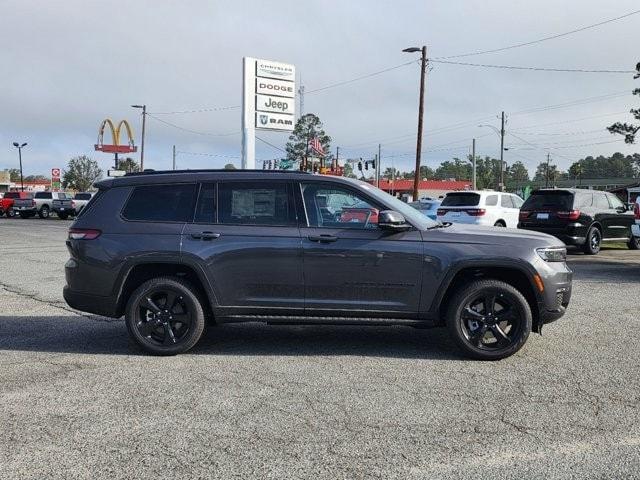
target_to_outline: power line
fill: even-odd
[[[150,115],[152,113],[156,115],[162,115],[183,114],[192,113],[209,112],[218,111],[231,110],[241,108],[240,104],[233,106],[229,106],[217,107],[205,108],[189,110],[176,111],[164,112],[155,112],[147,113]]]
[[[261,138],[257,136],[255,138],[260,141],[273,148],[279,151],[287,153],[285,152],[287,151],[277,146],[272,144]]]
[[[511,49],[518,48],[535,44],[567,36],[576,33],[600,26],[626,18],[640,13],[640,10],[636,10],[620,16],[582,27],[566,32],[545,37],[535,40],[511,45],[499,48],[454,55],[443,57],[436,57],[442,59],[459,58],[503,51]]]
[[[174,128],[191,133],[204,136],[220,137],[231,136],[236,135],[240,133],[239,131],[221,134],[218,134],[206,132],[202,132],[185,128],[175,124],[166,121],[156,117],[148,112],[147,115],[157,121],[173,128]]]
[[[592,116],[585,117],[574,119],[556,122],[547,123],[539,124],[527,125],[519,127],[519,129],[532,128],[540,127],[545,126],[551,126],[570,123],[581,122],[579,121],[589,120],[597,118],[601,118],[610,116],[614,116],[626,113],[629,111],[623,111],[621,112],[617,112],[611,113]],[[511,130],[518,133],[521,133],[517,130]]]
[[[628,96],[629,92],[627,90],[623,91],[608,94],[580,99],[575,100],[563,103],[532,108],[513,112],[511,112],[511,115],[518,115],[534,113],[576,106],[617,98]]]
[[[567,69],[544,67],[517,66],[484,64],[480,64],[465,62],[458,62],[454,61],[429,59],[429,61],[433,63],[449,64],[454,65],[468,66],[485,68],[504,69],[516,70],[537,71],[558,72],[581,73],[598,73],[621,74],[630,74],[637,73],[633,70],[607,70],[585,69]]]
[[[410,65],[416,62],[416,60],[412,60],[412,61],[401,64],[368,74],[332,84],[322,87],[311,90],[305,91],[305,94],[310,94],[341,86],[355,82],[378,75]]]

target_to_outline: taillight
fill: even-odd
[[[561,219],[576,220],[580,217],[580,211],[578,210],[572,210],[570,211],[559,211],[556,213],[557,217]]]
[[[481,216],[485,215],[486,211],[485,209],[477,208],[473,209],[466,209],[465,212],[470,216]]]
[[[437,215],[440,216],[444,216],[446,214],[446,210],[444,209],[439,209],[441,208],[437,209]]]
[[[640,206],[637,204],[639,203],[634,203],[634,216],[636,220],[640,220]]]
[[[519,213],[519,220],[523,220],[527,219],[530,216],[531,212],[529,211],[525,211],[521,210]]]
[[[76,240],[91,240],[95,239],[100,236],[101,232],[100,230],[92,229],[83,229],[71,228],[68,232],[68,238]]]
[[[35,200],[32,200],[31,205],[33,207],[37,206],[36,205],[36,204]]]
[[[75,201],[71,201],[71,207],[74,208],[75,208]]]

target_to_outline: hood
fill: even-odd
[[[451,226],[441,229],[427,231],[423,233],[424,238],[428,239],[430,234],[437,231],[448,237],[446,241],[464,243],[488,244],[493,245],[521,245],[524,243],[530,243],[536,247],[555,246],[564,246],[565,244],[555,237],[544,233],[528,230],[499,227],[483,226],[460,224],[452,224]],[[437,241],[442,241],[441,236]]]

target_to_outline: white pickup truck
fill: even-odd
[[[53,207],[53,201],[70,198],[69,194],[62,192],[35,192],[31,201],[23,200],[14,206],[14,210],[23,218],[27,218],[35,216],[37,213],[40,218],[45,219],[49,217]]]
[[[74,209],[74,214],[79,215],[89,202],[94,194],[90,192],[79,192],[74,195],[73,199],[73,203],[72,205]]]

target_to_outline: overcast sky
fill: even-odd
[[[112,156],[92,150],[103,118],[130,119],[139,144],[140,114],[128,105],[143,102],[158,119],[208,135],[185,132],[148,118],[145,168],[171,168],[171,145],[179,151],[220,156],[178,154],[178,168],[218,168],[229,162],[240,163],[240,109],[166,115],[160,113],[240,105],[241,99],[241,68],[243,55],[292,63],[309,91],[402,64],[418,56],[400,52],[404,47],[427,45],[432,58],[496,48],[533,40],[616,17],[640,8],[639,0],[537,0],[323,1],[141,1],[117,2],[85,0],[44,1],[26,0],[0,0],[0,150],[0,169],[17,167],[17,153],[10,143],[28,141],[23,157],[25,174],[47,173],[51,167],[64,167],[70,157],[84,153],[98,160],[105,169],[112,164]],[[499,139],[490,129],[477,127],[480,122],[499,126],[498,113],[504,109],[509,117],[507,129],[527,142],[508,134],[506,161],[522,160],[531,173],[550,147],[554,162],[565,170],[571,162],[590,154],[633,153],[640,149],[618,142],[603,129],[616,120],[632,120],[628,110],[638,105],[630,91],[640,85],[631,74],[562,73],[481,68],[433,63],[426,82],[424,161],[429,165],[468,153],[472,137],[477,137],[477,154],[498,155]],[[305,95],[305,112],[318,113],[334,144],[353,157],[372,155],[382,142],[383,168],[393,161],[400,169],[413,169],[420,66],[412,64],[363,80]],[[452,59],[465,62],[540,67],[631,70],[640,59],[640,14],[561,38],[502,52]],[[266,132],[258,136],[283,148],[287,134]],[[257,142],[256,158],[275,158],[279,151]],[[577,101],[575,105],[525,113],[532,109]]]

